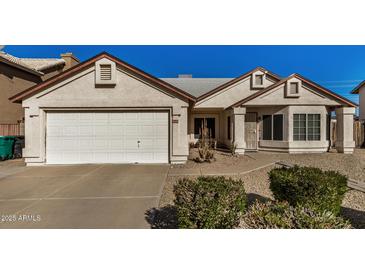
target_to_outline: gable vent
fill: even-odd
[[[100,67],[100,80],[111,80],[112,78],[112,69],[110,64],[101,64]]]

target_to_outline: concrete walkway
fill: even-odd
[[[169,167],[168,165],[94,165],[60,166],[27,167],[15,164],[6,166],[0,165],[0,172],[0,228],[149,228],[150,224],[146,220],[146,212],[150,209],[157,206]]]

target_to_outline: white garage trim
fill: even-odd
[[[151,109],[137,110],[81,109],[70,109],[68,110],[47,110],[45,122],[45,158],[47,164],[76,164],[99,163],[168,163],[170,160],[170,110]]]

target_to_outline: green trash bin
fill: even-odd
[[[13,136],[0,136],[0,160],[4,160],[13,158],[13,146],[15,141],[15,137]]]

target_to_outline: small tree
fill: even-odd
[[[200,131],[200,139],[198,143],[198,150],[199,156],[196,160],[199,162],[212,162],[214,159],[214,151],[212,147],[214,143],[211,137],[211,131],[212,130],[207,127],[207,122],[205,119],[204,121],[199,131]]]

